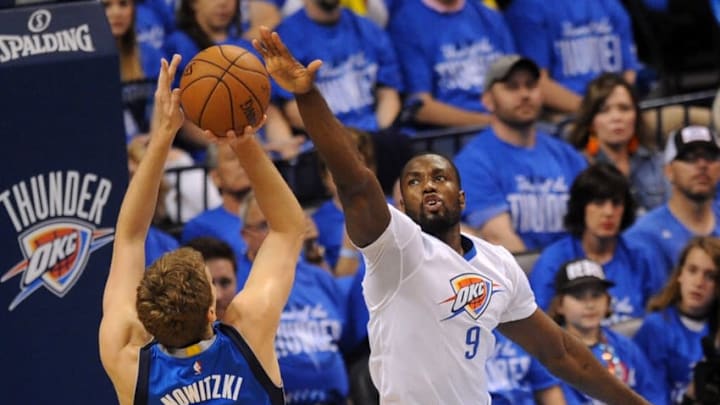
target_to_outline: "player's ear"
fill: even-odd
[[[458,198],[461,212],[463,212],[466,206],[466,199],[464,190],[459,190],[459,193]]]

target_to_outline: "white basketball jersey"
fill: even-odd
[[[492,352],[495,341],[492,331],[498,324],[530,317],[537,307],[526,276],[506,249],[471,237],[474,248],[463,257],[442,241],[421,231],[420,227],[404,214],[390,206],[391,220],[388,227],[376,241],[361,250],[368,266],[363,284],[365,297],[370,313],[368,328],[371,352],[370,361],[371,376],[380,393],[381,404],[440,404],[444,405],[489,404],[485,367],[486,359]]]

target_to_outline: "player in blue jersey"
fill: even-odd
[[[222,138],[206,132],[207,137],[234,149],[254,188],[259,206],[267,212],[269,233],[257,256],[245,288],[235,296],[225,314],[224,323],[216,323],[215,290],[201,254],[189,248],[183,248],[165,255],[146,270],[144,264],[144,243],[155,207],[147,202],[156,200],[165,160],[174,138],[185,119],[179,105],[179,89],[170,90],[181,57],[175,54],[170,65],[163,59],[156,92],[151,141],[145,156],[132,179],[121,207],[116,228],[113,257],[103,298],[103,315],[99,332],[101,361],[114,386],[121,405],[184,403],[231,404],[283,404],[282,381],[273,344],[282,309],[289,294],[305,227],[305,217],[299,204],[255,137],[255,129],[247,127],[239,137],[231,130]]]
[[[354,244],[360,248],[367,266],[363,283],[365,300],[370,312],[368,328],[371,352],[369,368],[383,404],[438,403],[448,404],[489,403],[485,362],[494,345],[492,330],[496,328],[542,361],[551,372],[611,404],[647,404],[644,400],[609,375],[580,342],[565,333],[537,307],[525,275],[507,250],[460,232],[460,213],[464,207],[464,196],[457,171],[450,160],[435,154],[425,154],[411,159],[402,171],[401,189],[403,213],[387,204],[383,191],[376,177],[359,158],[355,147],[343,133],[345,129],[334,116],[314,83],[314,76],[322,62],[316,59],[306,67],[295,60],[276,33],[261,28],[261,39],[254,41],[254,46],[264,57],[268,71],[280,86],[294,94],[309,135],[325,160],[336,184],[345,215],[348,234]]]
[[[700,237],[691,239],[681,252],[679,262],[664,289],[648,303],[649,314],[634,337],[635,341],[645,352],[657,374],[660,382],[663,386],[668,402],[679,403],[691,379],[693,367],[703,356],[701,339],[708,334],[708,318],[716,313],[720,297],[718,278],[720,274],[720,240],[713,237]]]

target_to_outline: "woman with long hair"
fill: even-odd
[[[720,285],[717,280],[720,273],[720,240],[712,237],[697,237],[690,240],[681,253],[679,262],[664,288],[648,302],[648,314],[634,339],[645,352],[665,389],[668,394],[668,400],[680,402],[690,381],[694,364],[703,357],[701,341],[709,332],[708,318],[717,311],[720,298]]]
[[[152,111],[152,98],[155,87],[155,81],[159,72],[161,54],[156,49],[145,43],[138,43],[135,27],[136,11],[136,5],[134,0],[102,0],[106,15],[119,52],[120,76],[123,88],[122,97],[124,108],[124,120],[126,132],[126,140],[129,144],[136,135],[148,133],[149,129],[150,115]]]
[[[614,323],[644,316],[646,302],[663,284],[665,275],[651,268],[649,258],[637,251],[621,233],[625,229],[634,222],[635,214],[634,203],[631,195],[629,181],[616,167],[608,163],[597,163],[590,166],[577,176],[571,187],[564,224],[569,235],[546,247],[536,262],[529,276],[530,283],[540,307],[546,310],[555,291],[553,279],[561,265],[570,260],[586,258],[601,264],[615,284],[608,290],[612,298],[613,315],[605,322]]]
[[[630,181],[632,188],[632,195],[641,211],[649,210],[667,201],[670,189],[663,173],[663,158],[648,130],[641,113],[637,97],[632,87],[621,75],[606,73],[593,80],[588,86],[579,111],[569,135],[569,141],[586,156],[589,162],[607,162],[618,168]]]

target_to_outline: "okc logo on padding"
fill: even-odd
[[[22,233],[18,238],[25,259],[14,266],[0,278],[0,283],[3,283],[19,274],[23,273],[20,283],[21,292],[14,298],[9,307],[10,312],[35,291],[42,286],[61,298],[70,290],[80,277],[92,252],[112,241],[114,237],[112,228],[94,229],[83,222],[67,218],[63,218],[42,223]]]
[[[491,296],[495,293],[501,291],[495,288],[499,286],[490,280],[475,273],[466,273],[457,276],[450,280],[450,284],[455,294],[439,303],[442,304],[452,302],[451,310],[453,314],[441,320],[447,320],[455,317],[464,312],[468,314],[473,319],[477,320],[487,308],[490,302]]]

